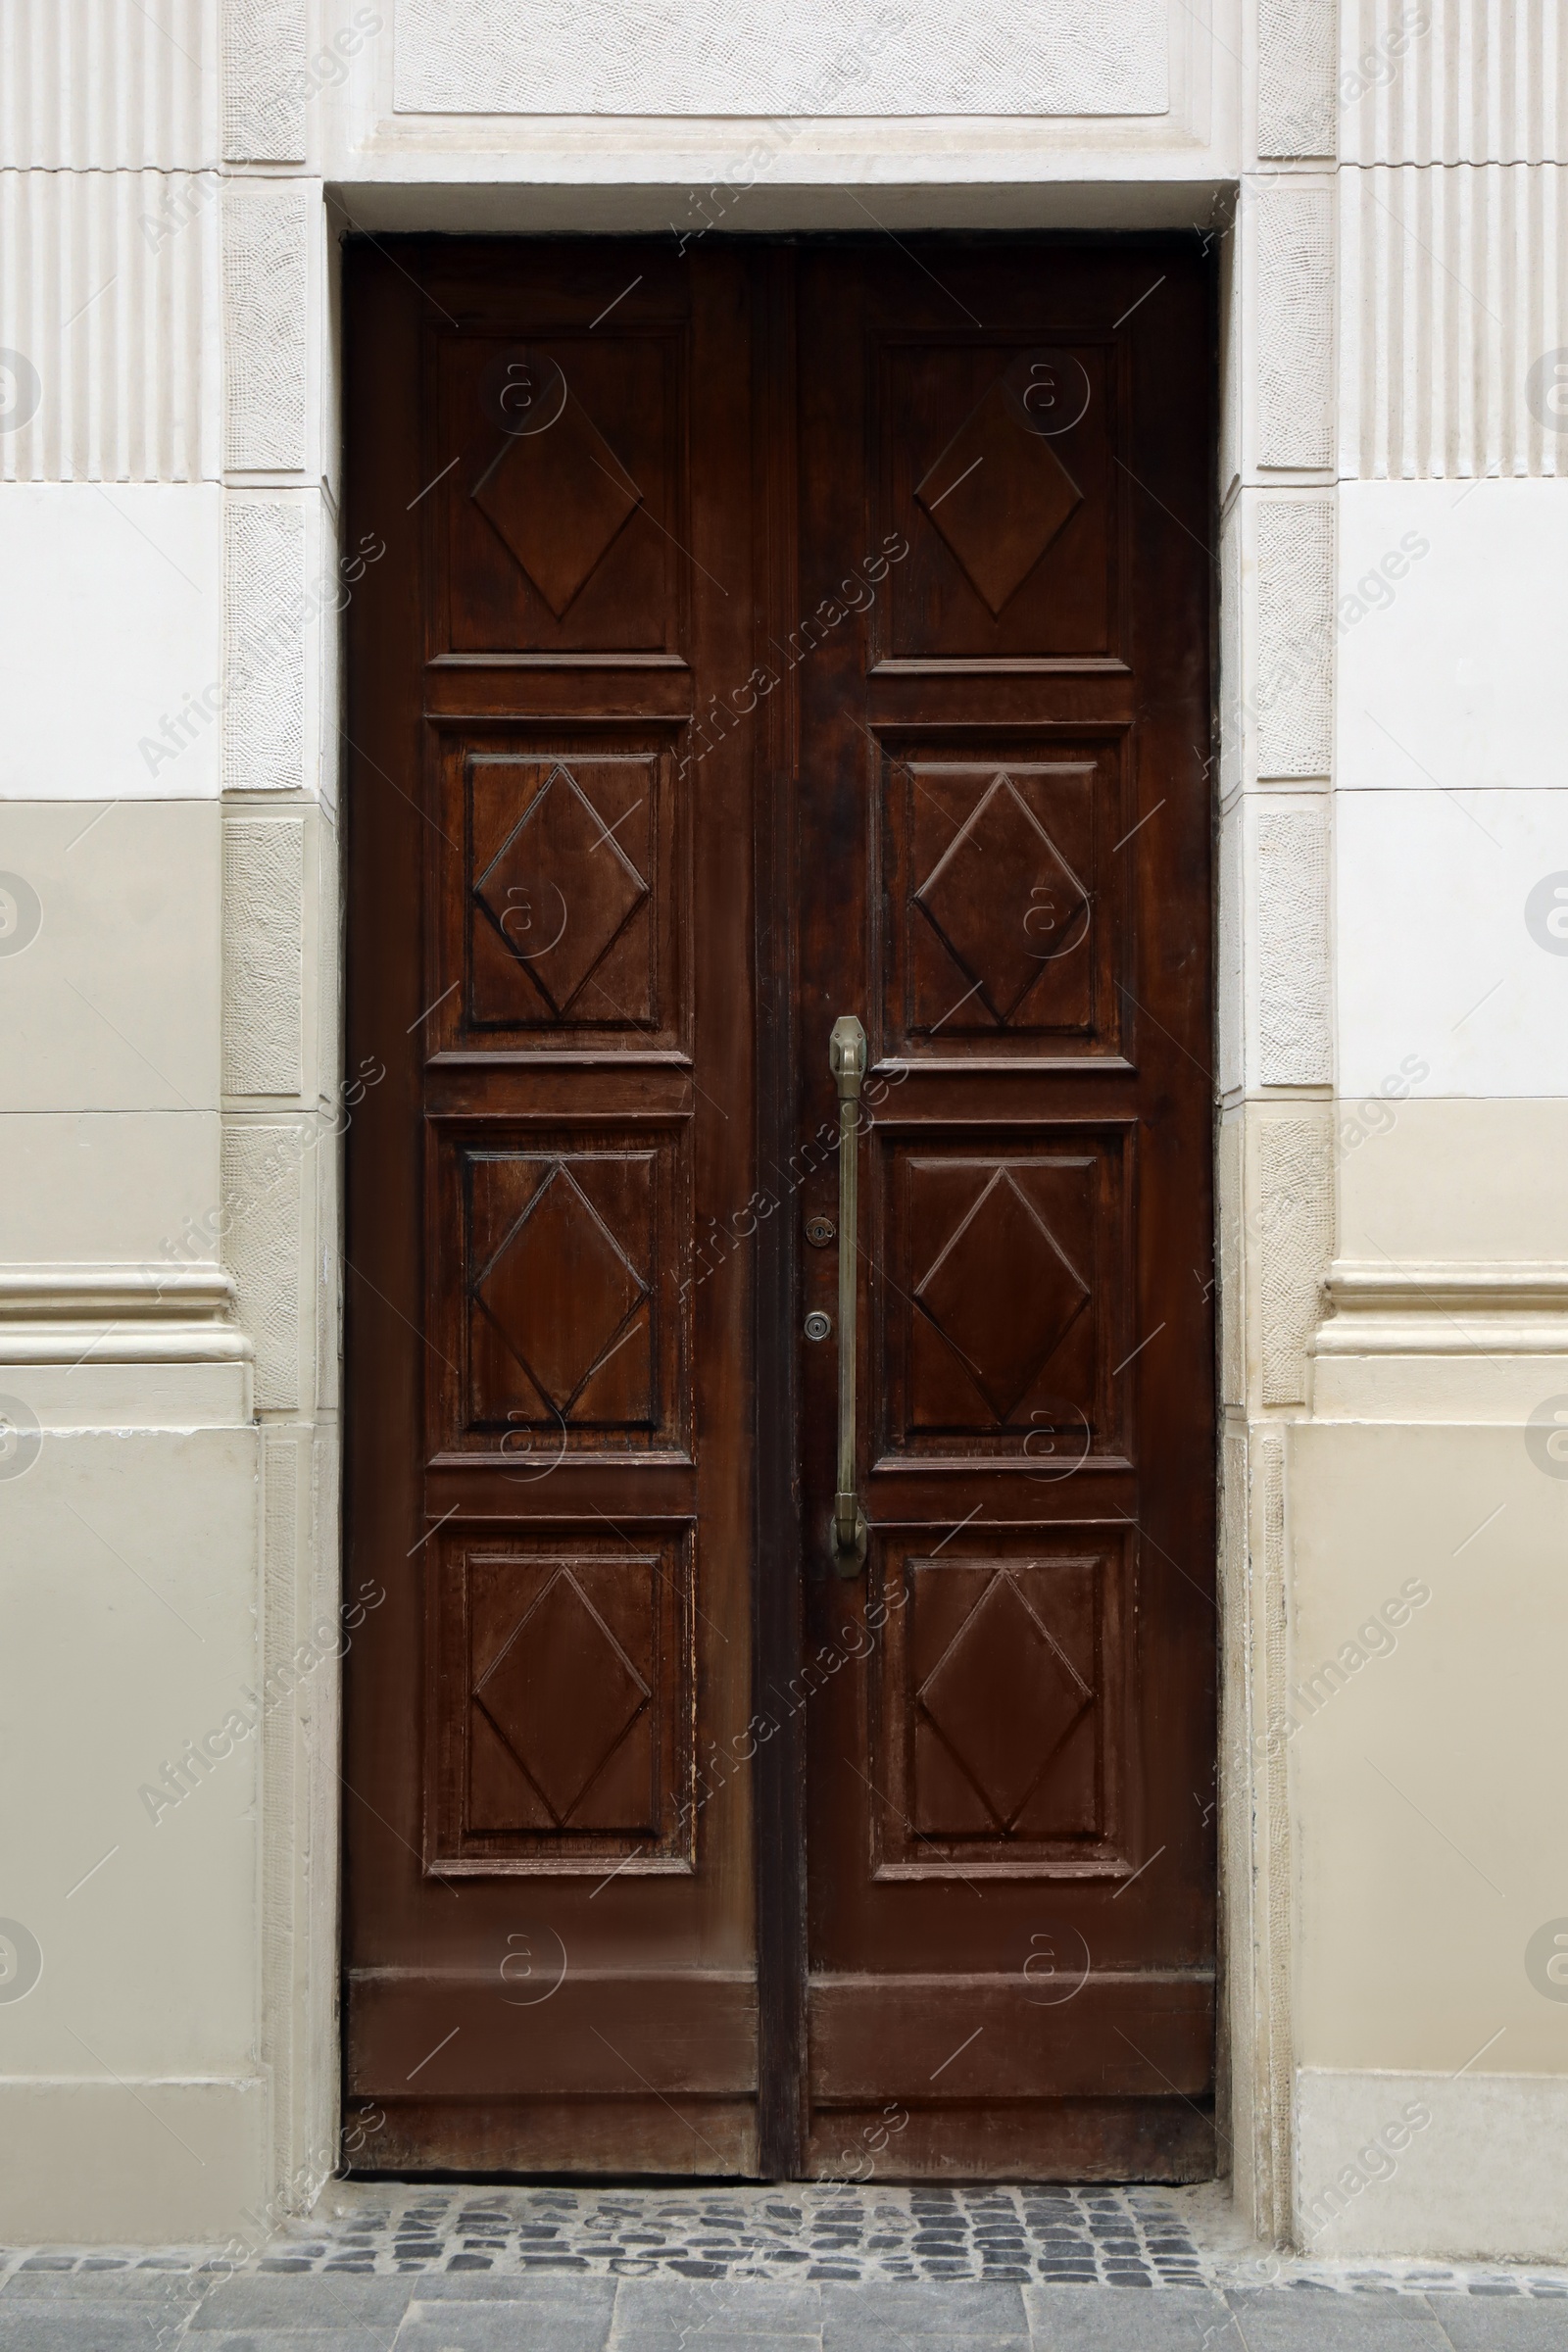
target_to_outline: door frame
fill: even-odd
[[[1244,1388],[1228,1376],[1219,1389],[1218,1685],[1219,1945],[1216,2122],[1246,2213],[1271,2238],[1289,2233],[1293,2089],[1289,1795],[1283,1747],[1250,1727],[1267,1719],[1268,1661],[1284,1639],[1284,1430],[1250,1437]],[[340,2106],[338,1862],[346,1802],[338,1777],[338,1683],[331,1684],[314,1722],[270,1744],[263,1766],[262,1876],[300,1885],[308,1849],[316,1854],[309,1899],[297,1900],[286,1951],[263,1951],[262,2041],[272,2071],[272,2137],[279,2211],[305,2210],[335,2166]],[[1252,961],[1251,900],[1242,887],[1239,828],[1216,858],[1215,1066],[1226,1082],[1215,1089],[1216,1288],[1223,1361],[1244,1353],[1242,1269],[1265,1203],[1254,1132],[1240,1118],[1240,973]],[[1239,754],[1248,714],[1239,686],[1238,594],[1221,612],[1221,540],[1236,506],[1236,459],[1220,457],[1235,446],[1242,377],[1237,243],[1222,228],[1217,261],[1213,443],[1211,660],[1216,690],[1211,748],[1215,835],[1241,800]],[[289,1533],[291,1609],[310,1611],[341,1588],[345,1551],[335,1457],[330,1449],[317,1477],[314,1506]],[[321,826],[321,916],[306,938],[306,986],[340,1013],[344,973],[340,840],[329,821]],[[329,406],[340,418],[341,244],[327,238],[327,327],[311,361]],[[318,1307],[320,1391],[339,1398],[345,1372],[340,1290]],[[759,1831],[770,1817],[785,1832],[796,1789],[784,1783],[785,1748],[774,1743],[775,1775],[758,1782]],[[410,228],[450,226],[450,189],[434,185],[405,189]],[[973,189],[929,190],[930,232],[951,221],[975,234]],[[346,630],[341,603],[319,632],[320,676],[328,689],[342,679]],[[341,1217],[342,1136],[320,1153],[322,1230]],[[344,768],[335,728],[322,728],[322,794],[328,818],[340,809]],[[786,2002],[764,1998],[764,2027],[780,2055],[799,2045],[802,2023]],[[1083,242],[1147,235],[1110,228],[1046,232],[1000,226],[992,233],[1027,245],[1053,234]],[[779,1951],[805,1927],[784,1913],[759,1919],[759,1946]],[[791,1295],[788,1255],[760,1256],[758,1280],[775,1299]],[[1087,215],[1114,216],[1117,191],[1085,183],[1080,191]],[[762,2119],[768,2147],[781,2149],[793,2129],[784,2115]],[[777,858],[777,813],[758,834],[759,858]],[[595,189],[581,187],[583,225],[594,225]],[[784,1521],[774,1517],[765,1540],[777,1549]],[[1262,1571],[1257,1593],[1248,1568],[1254,1554]],[[345,235],[329,195],[326,221]]]

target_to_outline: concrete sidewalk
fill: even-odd
[[[72,2269],[15,2269],[0,2287],[0,2352],[164,2352],[182,2342],[193,2352],[1566,2352],[1568,2299],[1491,2288],[1419,2291],[1316,2284],[1260,2288],[1085,2286],[924,2280],[865,2283],[647,2278],[492,2276],[445,2272],[398,2277],[313,2273],[286,2275],[152,2267],[89,2268],[90,2256]]]

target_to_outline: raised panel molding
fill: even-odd
[[[1286,180],[1253,189],[1249,203],[1254,223],[1257,415],[1256,461],[1264,468],[1321,469],[1332,465],[1335,445],[1333,396],[1334,299],[1333,196],[1330,188]]]
[[[1531,373],[1537,363],[1568,344],[1568,169],[1561,165],[1376,169],[1342,173],[1340,240],[1344,330],[1340,412],[1341,472],[1367,479],[1559,474],[1568,469],[1568,430],[1556,428]]]
[[[1338,110],[1336,76],[1337,55],[1337,12],[1333,0],[1257,0],[1257,153],[1264,158],[1328,158],[1335,153]],[[1347,9],[1353,13],[1357,0],[1346,0]]]
[[[0,348],[21,354],[37,373],[36,407],[0,437],[0,480],[190,482],[215,479],[219,469],[217,340],[199,324],[213,316],[218,276],[220,181],[216,172],[171,173],[148,172],[0,172]]]
[[[1129,922],[1124,886],[1109,847],[1134,820],[1124,812],[1125,778],[1119,749],[1090,742],[1081,754],[1063,744],[967,759],[908,748],[883,761],[883,821],[877,836],[882,887],[891,919],[877,946],[887,1046],[956,1059],[975,1052],[1016,1059],[1061,1052],[1116,1055],[1124,1043],[1117,981],[1127,967]]]
[[[1262,499],[1256,506],[1257,618],[1252,702],[1256,716],[1256,771],[1258,779],[1327,778],[1333,757],[1334,514],[1331,500]]]
[[[226,1257],[234,1275],[239,1320],[253,1340],[255,1350],[255,1400],[258,1410],[288,1411],[300,1402],[299,1338],[301,1231],[301,1162],[305,1155],[305,1138],[297,1126],[245,1124],[228,1127],[221,1144],[221,1190]]]
[[[1268,1406],[1304,1402],[1306,1397],[1308,1346],[1318,1319],[1323,1275],[1331,1254],[1334,1226],[1331,1129],[1327,1118],[1303,1117],[1263,1120],[1258,1132],[1258,1222],[1260,1237],[1261,1400]]]
[[[1119,1875],[1127,1870],[1121,1816],[1124,1781],[1134,1766],[1127,1750],[1125,1636],[1132,1604],[1127,1554],[1084,1541],[1080,1531],[1058,1530],[1029,1548],[1016,1539],[929,1557],[904,1553],[889,1541],[870,1572],[888,1601],[897,1588],[875,1672],[873,1778],[881,1800],[875,1816],[875,1875],[880,1879]]]
[[[689,1870],[695,1848],[691,1541],[665,1532],[643,1544],[629,1537],[613,1544],[603,1531],[598,1539],[526,1538],[512,1543],[444,1547],[438,1571],[446,1589],[428,1752],[432,1861],[460,1870],[601,1874],[619,1863],[632,1875]]]
[[[668,935],[677,910],[666,902],[677,878],[667,872],[671,784],[667,758],[617,749],[596,755],[474,755],[465,762],[465,834],[472,858],[466,881],[466,937],[452,944],[459,968],[466,969],[466,1004],[450,1010],[448,1028],[468,1046],[507,1043],[507,1033],[654,1031],[668,983]]]
[[[689,1257],[685,1122],[665,1119],[574,1130],[485,1135],[453,1145],[442,1132],[431,1139],[431,1195],[457,1245],[431,1292],[430,1326],[440,1362],[428,1396],[432,1444],[527,1463],[535,1477],[564,1458],[682,1447],[691,1413],[679,1276]]]
[[[229,183],[223,197],[224,457],[229,470],[297,470],[305,464],[308,287],[308,211],[306,195],[294,190]]]
[[[1417,10],[1405,0],[1344,0],[1341,24],[1342,157],[1356,164],[1535,163],[1563,158],[1568,132],[1568,41],[1559,0],[1432,0]]]
[[[224,829],[223,903],[223,1090],[234,1096],[298,1095],[302,1085],[302,1012],[304,819],[228,819]]]
[[[303,507],[280,500],[265,501],[227,500],[224,511],[223,612],[224,674],[222,767],[224,787],[230,791],[293,791],[303,784],[305,663],[304,591],[305,518]]]
[[[1328,915],[1328,819],[1326,807],[1260,810],[1256,838],[1256,901],[1258,974],[1258,1076],[1263,1085],[1326,1085],[1332,1076],[1331,995]]]
[[[1026,0],[1012,10],[985,0],[966,19],[960,43],[941,0],[904,0],[896,11],[858,0],[837,15],[819,9],[780,14],[760,0],[653,12],[616,0],[589,43],[569,0],[545,0],[523,12],[502,0],[397,0],[394,106],[402,114],[808,117],[1158,115],[1169,106],[1168,23],[1164,0]]]
[[[281,163],[302,161],[306,153],[304,76],[307,38],[306,0],[226,0],[223,9],[223,153],[228,160]]]
[[[884,1446],[906,1457],[958,1452],[973,1460],[1017,1457],[1054,1432],[1082,1455],[1115,1451],[1122,1441],[1123,1405],[1109,1373],[1130,1343],[1124,1269],[1131,1149],[1128,1137],[1112,1129],[1065,1128],[1013,1149],[977,1138],[946,1150],[897,1141],[884,1145],[872,1168],[874,1250],[889,1269],[877,1341],[887,1366]]]

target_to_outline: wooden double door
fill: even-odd
[[[1196,2178],[1212,2171],[1214,2005],[1208,289],[1189,245],[858,241],[395,241],[348,250],[348,545],[371,549],[348,609],[349,1064],[366,1082],[347,1139],[347,1584],[385,1589],[347,1652],[345,1757],[345,2144],[358,2168],[607,2175]]]

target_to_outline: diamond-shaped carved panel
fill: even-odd
[[[568,1010],[649,893],[649,885],[620,846],[614,825],[606,822],[570,769],[559,761],[474,885],[474,900],[500,938],[557,1018]]]
[[[560,1827],[565,1827],[650,1702],[650,1689],[569,1569],[558,1570],[503,1649],[477,1681],[475,1696]]]
[[[999,1022],[1007,1023],[1051,963],[1082,950],[1090,921],[1089,893],[1004,770],[994,776],[929,874],[914,893],[914,903]]]
[[[428,1792],[434,1862],[462,1871],[592,1873],[593,1884],[624,1867],[683,1868],[692,1852],[691,1782],[696,1722],[693,1685],[690,1538],[663,1536],[628,1550],[608,1529],[564,1547],[526,1534],[477,1542],[452,1521],[422,1555],[433,1563],[436,1586],[434,1709],[424,1752],[434,1774]]]
[[[965,1369],[998,1423],[1005,1423],[1080,1315],[1090,1297],[1089,1287],[1007,1167],[981,1167],[972,1169],[973,1198],[915,1285],[915,1303]]]
[[[999,377],[918,485],[914,496],[996,618],[1000,614],[1080,505],[1083,495],[1049,439],[1030,429],[1006,381]]]
[[[555,1414],[564,1419],[624,1333],[648,1293],[648,1287],[567,1168],[558,1161],[551,1169],[473,1285],[474,1298]]]
[[[919,1707],[1001,1831],[1010,1832],[1052,1760],[1095,1696],[1091,1688],[1025,1598],[1010,1569],[998,1568],[990,1575],[947,1649],[916,1694]]]
[[[545,430],[509,436],[469,494],[559,619],[563,617],[642,501],[643,493],[576,397],[568,393],[560,416]]]

